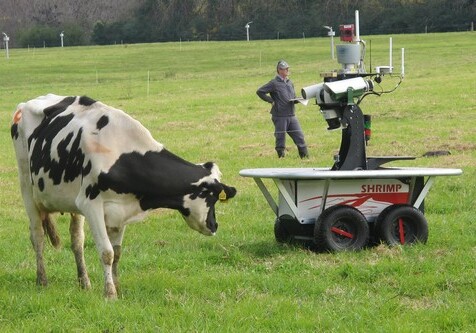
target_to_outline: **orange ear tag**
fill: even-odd
[[[22,111],[23,110],[19,109],[14,113],[13,120],[13,122],[14,124],[18,124],[20,121],[22,117]]]

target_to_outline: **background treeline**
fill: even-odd
[[[443,32],[472,30],[476,14],[476,0],[289,0],[265,0],[261,1],[247,0],[2,0],[0,15],[0,29],[11,37],[10,42],[12,46],[27,47],[59,46],[60,42],[59,33],[64,30],[64,45],[132,43],[189,40],[239,40],[246,39],[246,23],[252,20],[249,31],[251,39],[277,39],[325,36],[328,32],[321,26],[328,25],[337,30],[339,24],[354,23],[354,10],[360,9],[361,35],[400,33]]]

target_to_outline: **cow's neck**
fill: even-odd
[[[133,193],[140,201],[141,207],[145,210],[159,208],[183,209],[183,200],[185,195],[190,194],[196,189],[195,183],[202,178],[210,174],[209,170],[184,160],[165,149],[158,151],[150,151],[144,154],[134,152],[121,155],[116,162],[107,173],[102,173],[99,177],[99,185],[101,190],[106,190],[110,189],[118,193]]]

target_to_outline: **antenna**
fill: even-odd
[[[402,48],[401,51],[401,76],[403,80],[404,77],[404,48]]]
[[[392,41],[392,37],[390,37],[389,42],[389,72],[391,73],[393,72],[392,59],[392,46],[393,48]]]
[[[372,72],[372,40],[369,41],[370,55],[370,72]]]
[[[355,20],[356,36],[356,41],[359,42],[360,42],[360,36],[359,19],[359,11],[357,10],[355,10]]]
[[[322,26],[326,29],[328,29],[328,36],[332,37],[331,38],[331,51],[332,59],[335,59],[334,52],[334,40],[335,32],[331,26]]]
[[[254,22],[253,21],[249,21],[251,22],[248,22],[245,26],[247,34],[247,41],[249,41],[249,32],[250,24]]]
[[[6,33],[2,32],[2,33],[4,37],[3,39],[5,43],[6,54],[6,58],[9,59],[9,48],[8,44],[9,40],[9,36]]]

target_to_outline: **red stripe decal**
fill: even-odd
[[[401,244],[403,245],[405,242],[404,230],[403,219],[401,218],[399,218],[399,239]]]
[[[352,239],[354,238],[352,234],[345,231],[336,227],[331,227],[331,231],[342,236]]]

